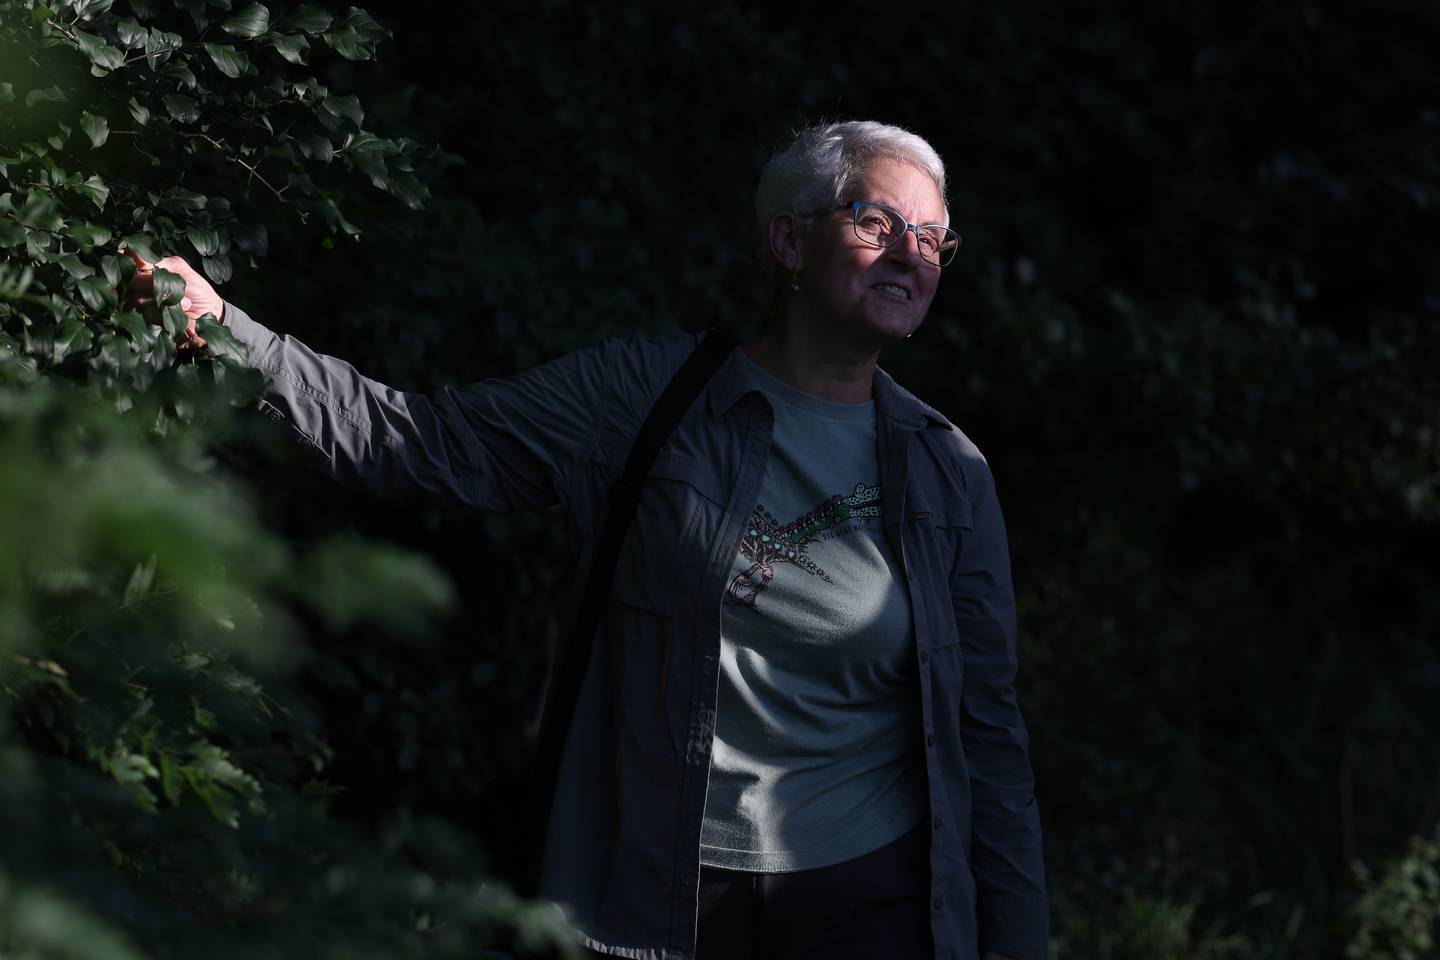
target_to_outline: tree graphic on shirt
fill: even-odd
[[[774,579],[776,565],[789,564],[832,584],[833,580],[808,554],[808,547],[819,540],[824,533],[850,521],[874,519],[881,516],[880,488],[878,484],[857,483],[849,495],[838,494],[828,498],[812,510],[783,525],[759,503],[752,513],[752,522],[741,542],[740,555],[751,564],[745,571],[735,576],[727,589],[724,602],[754,609],[759,595]]]

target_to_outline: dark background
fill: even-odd
[[[322,80],[369,105],[368,127],[440,146],[422,174],[434,197],[418,214],[379,194],[354,194],[345,209],[364,237],[323,241],[278,206],[270,216],[271,256],[221,291],[264,322],[399,388],[422,390],[510,373],[608,336],[752,325],[766,310],[751,203],[760,166],[797,125],[826,118],[873,118],[910,127],[948,160],[952,222],[964,238],[923,329],[881,362],[975,439],[992,464],[1010,528],[1022,631],[1021,697],[1030,727],[1061,955],[1077,957],[1337,957],[1385,863],[1432,860],[1440,797],[1440,643],[1434,557],[1440,540],[1436,442],[1440,175],[1440,11],[1425,2],[988,2],[795,8],[727,3],[604,5],[508,1],[477,4],[377,2],[366,7],[395,33],[377,65],[326,61]],[[484,517],[429,504],[381,505],[344,492],[282,460],[247,467],[273,521],[299,541],[347,529],[421,548],[453,573],[464,599],[442,643],[418,650],[374,632],[319,633],[308,682],[326,708],[340,782],[359,785],[337,809],[362,821],[407,808],[468,823],[492,845],[503,834],[547,645],[557,639],[568,552],[552,516]],[[1394,900],[1431,924],[1440,895],[1417,879]]]

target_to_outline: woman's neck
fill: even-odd
[[[879,353],[878,349],[869,350],[836,343],[832,340],[809,333],[796,325],[774,321],[757,340],[742,347],[747,356],[773,375],[796,389],[819,399],[843,403],[862,403],[872,399],[873,376]]]

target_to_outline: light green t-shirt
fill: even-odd
[[[883,534],[874,403],[841,404],[810,397],[779,380],[741,354],[753,383],[770,399],[776,417],[765,479],[726,592],[722,614],[718,713],[700,850],[703,865],[757,872],[785,872],[828,866],[866,854],[900,837],[923,818],[926,807],[918,683],[909,599],[901,572]]]

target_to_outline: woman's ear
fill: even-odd
[[[800,224],[795,215],[789,212],[782,212],[775,215],[769,223],[768,234],[771,254],[779,268],[792,274],[797,273],[802,269],[803,263],[799,243]]]

